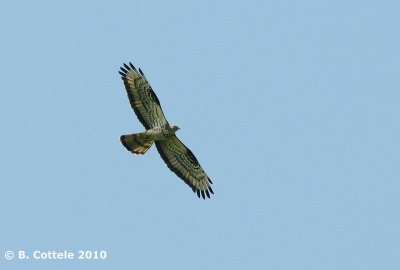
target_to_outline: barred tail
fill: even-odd
[[[154,141],[148,139],[145,133],[143,132],[144,133],[131,134],[127,135],[123,135],[119,138],[121,142],[127,150],[130,151],[135,154],[142,154],[146,153],[149,148],[151,147]]]

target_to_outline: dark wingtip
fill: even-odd
[[[139,67],[139,71],[142,76],[144,76],[144,74],[140,68]]]
[[[124,63],[125,64],[123,64],[126,69],[129,70],[131,69],[128,65]],[[122,70],[122,67],[121,68]]]
[[[207,177],[209,182],[212,184],[213,184],[213,183],[209,177]]]
[[[194,187],[192,187],[192,191],[197,194],[198,198],[203,198],[205,200],[207,196],[207,198],[211,198],[210,192],[212,194],[214,194],[213,189],[212,191],[211,187],[208,187],[208,190],[201,190],[197,189]]]
[[[121,71],[119,71],[119,74],[123,77],[125,77],[127,75]]]
[[[132,63],[130,62],[129,61],[129,65],[133,70],[137,70],[136,69]]]

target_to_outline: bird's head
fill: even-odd
[[[171,129],[174,133],[181,128],[177,127],[179,126],[173,125],[172,124]]]

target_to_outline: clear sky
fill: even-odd
[[[6,1],[1,2],[0,15],[1,34],[0,53],[0,113],[1,117],[0,186],[0,269],[233,269],[400,269],[400,75],[400,2],[371,0],[283,1]],[[169,122],[181,126],[178,136],[194,153],[213,181],[215,194],[210,200],[199,200],[191,190],[167,168],[154,147],[143,156],[133,156],[119,143],[119,135],[144,131],[131,109],[118,71],[120,64],[130,61],[144,71],[159,99]],[[105,260],[4,260],[5,251],[22,251],[30,255],[35,251],[107,251]]]

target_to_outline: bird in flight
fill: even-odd
[[[166,119],[163,112],[159,101],[157,97],[141,69],[137,70],[130,62],[129,65],[125,64],[120,69],[119,73],[124,83],[126,89],[130,104],[138,118],[145,128],[144,132],[135,134],[123,135],[120,137],[120,141],[127,150],[135,154],[144,154],[154,143],[160,155],[169,168],[173,172],[192,188],[193,192],[197,193],[197,196],[204,199],[214,193],[211,187],[212,181],[207,175],[190,149],[185,146],[177,137],[175,133],[179,130],[179,126],[170,125]]]

